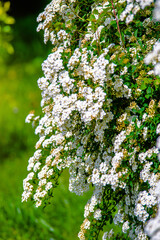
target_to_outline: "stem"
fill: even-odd
[[[122,37],[120,29],[118,20],[115,10],[113,3],[113,1],[111,0],[111,4],[112,4],[113,11],[116,21],[118,30],[120,37],[120,43],[123,47],[124,49],[124,44],[122,40]]]
[[[100,39],[99,41],[100,37],[100,35],[97,29],[97,35],[95,36],[96,38],[96,42],[98,54],[99,54],[99,48],[101,51]]]

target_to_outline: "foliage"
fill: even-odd
[[[12,39],[12,29],[10,25],[14,24],[15,22],[14,18],[8,15],[7,12],[9,11],[10,7],[10,2],[8,1],[3,4],[2,0],[1,2],[0,0],[0,53],[1,51],[0,59],[0,63],[2,63],[7,54],[12,54],[14,53],[14,49],[11,43],[10,42]]]
[[[14,37],[12,41],[12,44],[15,50],[14,55],[11,56],[9,60],[10,64],[13,61],[19,62],[23,62],[25,63],[31,61],[33,59],[38,57],[43,59],[49,54],[51,47],[48,43],[45,47],[42,41],[43,37],[42,33],[40,34],[35,31],[37,25],[36,20],[36,16],[34,15],[30,15],[25,17],[20,18],[16,18],[16,22],[13,27],[14,35]]]
[[[28,168],[29,173],[23,184],[24,190],[21,201],[33,200],[38,208],[41,204],[44,208],[52,201],[53,191],[58,184],[58,180],[65,169],[69,169],[70,178],[69,183],[69,190],[79,195],[93,187],[93,194],[85,206],[84,219],[78,237],[82,239],[98,239],[99,234],[109,222],[121,225],[122,233],[104,232],[103,239],[128,239],[145,240],[154,235],[145,226],[157,213],[159,194],[158,190],[160,173],[159,158],[160,141],[156,134],[160,134],[160,101],[159,97],[160,89],[160,44],[158,40],[160,25],[152,19],[152,12],[154,8],[154,1],[112,1],[74,0],[66,1],[56,0],[47,5],[44,12],[39,15],[38,20],[39,24],[37,31],[44,29],[44,43],[50,40],[53,46],[52,52],[41,66],[45,76],[38,80],[38,85],[42,92],[42,116],[35,116],[32,111],[26,118],[26,122],[31,122],[35,129],[35,134],[39,135],[39,139],[35,146],[36,150],[33,156],[29,160]]]

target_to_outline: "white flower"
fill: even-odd
[[[160,148],[160,135],[157,139],[156,144],[156,146],[159,150]]]
[[[145,112],[142,117],[142,122],[144,122],[146,120],[147,116],[147,114]]]
[[[40,168],[41,163],[39,162],[38,162],[34,165],[33,170],[35,172],[37,172]]]
[[[122,227],[122,230],[125,234],[127,231],[130,227],[129,226],[129,222],[128,221],[124,222],[124,223]]]
[[[153,16],[155,21],[160,21],[160,13],[159,15],[160,11],[160,1],[158,0],[156,0],[155,4],[154,13],[153,11]]]
[[[102,240],[107,240],[108,238],[108,232],[105,232],[103,235]]]
[[[151,219],[147,222],[146,228],[145,226],[145,231],[147,234],[147,235],[151,237],[155,235],[155,233],[160,231],[160,218],[159,216],[155,217],[157,218]],[[150,238],[153,239],[155,238]],[[156,239],[158,240],[158,238]]]
[[[143,136],[144,140],[147,140],[147,135],[148,129],[149,128],[145,127],[143,129]]]
[[[102,210],[98,209],[94,212],[94,217],[96,220],[100,220],[102,216],[101,211]]]
[[[156,134],[160,134],[160,122],[157,126],[156,130]]]
[[[26,118],[25,121],[26,123],[30,123],[33,119],[34,117],[34,113],[30,113]]]
[[[160,77],[160,63],[157,63],[154,68],[154,71],[155,75],[159,75]]]
[[[90,229],[90,221],[87,219],[85,219],[84,229],[85,228],[86,229]]]
[[[128,15],[126,19],[126,24],[128,24],[133,21],[133,19],[134,15],[132,14],[130,15]]]
[[[47,191],[51,189],[53,185],[52,182],[48,182],[45,187],[46,192]]]
[[[106,162],[102,162],[100,165],[100,172],[102,173],[106,173],[106,172],[108,169],[107,163]]]
[[[37,208],[42,205],[42,200],[38,200],[38,202],[37,200],[35,205]]]
[[[108,234],[108,237],[109,239],[112,238],[114,233],[113,229],[112,228]]]

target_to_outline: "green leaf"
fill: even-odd
[[[130,186],[133,187],[133,183],[134,182],[130,181]]]
[[[147,94],[146,93],[145,98],[149,99],[151,97],[149,96],[151,95]]]
[[[144,83],[142,83],[142,85],[140,87],[141,90],[145,90],[147,87],[148,86]]]
[[[153,88],[149,87],[147,89],[147,94],[151,94],[152,93],[152,89]]]
[[[88,20],[91,21],[95,21],[96,19],[94,15],[92,14]]]
[[[99,15],[99,13],[97,9],[94,9],[93,12],[94,15]]]
[[[135,115],[132,119],[133,122],[135,122],[137,118]]]
[[[137,28],[134,34],[135,38],[136,36],[137,38],[138,30]]]

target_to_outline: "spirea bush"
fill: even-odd
[[[78,235],[79,239],[98,239],[99,233],[106,224],[114,223],[122,227],[122,233],[116,235],[113,231],[104,233],[103,239],[132,239],[137,240],[160,239],[158,228],[160,221],[160,153],[160,111],[160,23],[160,2],[151,0],[73,0],[52,0],[38,17],[38,31],[44,30],[44,42],[51,41],[53,48],[51,53],[42,65],[44,76],[38,80],[38,85],[42,92],[42,98],[41,102],[42,116],[35,116],[33,111],[27,116],[26,121],[34,126],[39,139],[35,146],[35,153],[29,160],[28,169],[29,173],[23,183],[24,189],[22,201],[34,200],[36,207],[48,205],[54,193],[54,189],[58,184],[58,179],[66,167],[70,172],[69,184],[69,190],[79,195],[89,190],[90,186],[94,187],[93,194],[86,204],[84,211],[84,221],[81,226]]]

